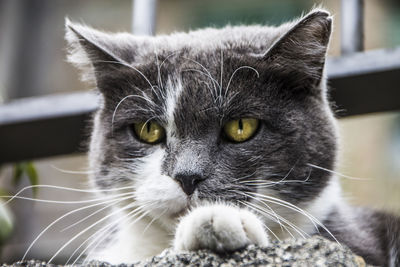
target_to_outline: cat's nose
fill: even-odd
[[[175,179],[179,182],[183,190],[186,194],[190,196],[195,190],[198,184],[203,180],[205,180],[206,179],[202,176],[198,174],[193,174],[181,173],[183,174],[179,174],[175,175]]]

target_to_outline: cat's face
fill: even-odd
[[[89,69],[84,68],[86,75],[95,81],[103,97],[101,108],[96,114],[90,149],[90,159],[94,183],[101,188],[114,188],[131,186],[132,201],[140,206],[145,206],[152,217],[161,218],[167,225],[189,207],[205,201],[222,201],[240,205],[254,201],[258,193],[270,195],[297,205],[310,202],[318,196],[327,184],[330,175],[317,169],[313,169],[310,164],[332,169],[335,161],[336,147],[335,125],[326,98],[323,68],[330,31],[331,20],[326,13],[317,10],[297,22],[274,28],[253,26],[203,30],[190,33],[152,38],[104,34],[82,26],[69,24],[67,37],[74,49],[69,59],[81,66],[92,65]]]

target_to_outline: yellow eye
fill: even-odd
[[[254,134],[258,128],[259,122],[257,119],[249,118],[240,118],[242,119],[233,120],[228,122],[223,128],[226,135],[231,141],[238,142],[242,142],[247,140],[251,138]]]
[[[157,143],[163,140],[165,136],[165,132],[164,128],[157,123],[153,121],[148,121],[150,122],[144,122],[134,123],[134,130],[136,135],[140,141],[151,144]]]

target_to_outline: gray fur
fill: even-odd
[[[172,179],[183,175],[196,177],[200,180],[192,197],[192,204],[202,201],[221,201],[238,205],[237,201],[252,201],[245,196],[234,192],[256,192],[256,187],[239,181],[247,179],[261,179],[267,181],[296,180],[306,181],[302,183],[279,183],[269,188],[278,198],[303,207],[316,200],[332,178],[330,173],[317,169],[313,169],[307,164],[313,164],[328,169],[335,169],[337,143],[336,124],[328,103],[324,73],[324,64],[331,31],[331,18],[325,10],[314,10],[299,20],[276,27],[258,26],[230,26],[220,29],[211,28],[189,32],[153,37],[139,37],[124,33],[110,34],[66,21],[67,39],[70,46],[69,60],[81,69],[84,79],[96,84],[103,97],[101,109],[96,112],[90,148],[90,165],[95,173],[92,177],[94,184],[101,188],[119,187],[132,181],[127,177],[140,176],[138,172],[144,159],[158,149],[164,150],[161,172]],[[335,216],[348,216],[332,209],[330,217],[325,220],[327,225],[338,238],[372,263],[387,263],[384,255],[389,253],[388,243],[398,246],[398,239],[377,246],[376,242],[382,235],[372,230],[362,237],[375,242],[374,249],[353,243],[361,240],[343,235],[347,230],[335,221],[346,222],[346,217],[334,220]],[[244,143],[233,143],[224,138],[222,127],[230,120],[243,117],[259,118],[261,124],[255,136]],[[150,120],[156,121],[168,131],[166,140],[156,145],[145,144],[137,140],[132,130],[131,123]]]

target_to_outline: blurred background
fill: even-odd
[[[65,62],[64,20],[67,15],[72,20],[84,22],[96,28],[111,31],[131,31],[132,11],[132,0],[0,0],[0,104],[9,102],[15,99],[42,95],[89,90],[88,86],[79,81],[77,70]],[[339,121],[341,141],[339,172],[351,176],[365,178],[370,180],[341,179],[345,193],[351,203],[385,209],[400,214],[400,112],[387,112],[357,116],[347,117]],[[314,1],[308,0],[201,0],[159,0],[156,21],[156,34],[163,34],[209,26],[218,27],[228,24],[252,24],[256,23],[276,25],[301,15],[303,11],[308,11],[316,4],[321,4],[334,15],[334,31],[329,53],[331,57],[340,56],[340,22],[341,12],[339,0]],[[8,205],[14,219],[12,235],[0,246],[0,262],[10,262],[20,259],[32,240],[50,223],[64,214],[85,204],[74,205],[70,204],[36,203],[29,201],[17,200]],[[395,47],[400,45],[400,2],[395,0],[366,0],[365,5],[365,50]],[[42,159],[33,161],[39,183],[79,188],[86,186],[87,159],[85,154],[78,154]],[[28,258],[48,259],[70,238],[91,223],[87,221],[73,228],[61,231],[87,214],[87,210],[67,218],[56,225],[34,245]],[[14,163],[0,166],[0,189],[14,194],[20,189],[32,183],[32,176],[22,174],[19,183],[15,183]],[[42,188],[38,190],[36,197],[61,200],[83,200],[95,197],[87,194]],[[87,235],[84,235],[60,254],[56,261],[63,263]],[[29,189],[24,195],[33,196]],[[100,217],[93,216],[93,221]]]

